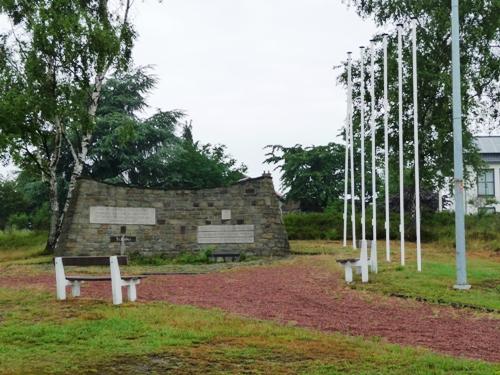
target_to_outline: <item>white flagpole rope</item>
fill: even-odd
[[[385,169],[384,173],[385,185],[385,219],[386,241],[386,261],[391,262],[390,245],[390,222],[389,217],[390,213],[389,206],[389,170],[388,147],[388,118],[389,114],[388,91],[388,77],[387,54],[388,41],[387,40],[387,34],[383,34],[383,48],[384,64],[383,68],[384,82],[384,100],[383,104],[384,116],[384,165]]]
[[[349,149],[350,117],[349,110],[350,112],[349,93],[349,86],[347,89],[347,109],[345,129],[345,162],[344,185],[344,212],[343,217],[344,221],[343,234],[343,247],[347,247],[347,223],[348,201],[348,186],[349,170],[348,172],[349,164]]]
[[[361,252],[360,261],[362,264],[362,282],[368,282],[368,261],[367,250],[365,214],[365,143],[365,137],[364,120],[365,108],[364,97],[365,93],[364,72],[364,56],[365,48],[360,46],[360,53],[361,57],[360,64],[361,79],[360,96],[360,115],[361,117],[360,121],[361,131],[361,192],[362,224],[362,231]]]
[[[370,50],[371,54],[370,62],[371,80],[370,88],[371,104],[371,115],[370,119],[371,127],[371,144],[372,154],[371,158],[372,180],[372,241],[370,258],[371,262],[372,271],[376,273],[378,272],[377,245],[377,225],[376,220],[377,214],[376,199],[377,201],[376,180],[377,177],[376,172],[376,143],[375,100],[375,41],[371,40]]]
[[[413,98],[414,120],[414,143],[415,165],[415,203],[416,219],[417,263],[417,267],[418,273],[422,271],[420,223],[420,184],[419,161],[419,145],[418,122],[418,90],[417,85],[418,81],[417,70],[417,35],[416,30],[417,26],[417,22],[414,18],[412,21],[412,44],[413,49],[412,53],[413,63]]]
[[[356,232],[355,209],[355,185],[354,156],[354,148],[353,125],[353,109],[352,86],[352,52],[348,52],[348,108],[348,116],[350,136],[349,135],[350,144],[351,184],[351,201],[352,205],[351,209],[352,233],[352,238],[353,248],[356,249],[357,248],[356,241]]]
[[[398,23],[398,82],[399,90],[398,94],[399,110],[399,168],[400,190],[400,240],[401,244],[400,248],[401,254],[401,265],[405,266],[405,250],[404,227],[404,164],[403,154],[404,150],[403,133],[403,81],[403,76],[402,39],[403,25]]]

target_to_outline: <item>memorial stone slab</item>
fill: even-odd
[[[254,243],[255,239],[255,229],[254,225],[207,225],[207,226],[198,226],[197,240],[199,244],[237,244]]]
[[[107,224],[130,225],[156,225],[156,208],[136,207],[120,207],[98,206],[92,206],[90,209],[90,223],[95,224]]]

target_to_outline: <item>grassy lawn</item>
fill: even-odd
[[[399,242],[392,242],[392,263],[385,262],[385,242],[378,242],[379,274],[370,274],[370,284],[353,283],[352,287],[373,292],[426,300],[431,302],[488,309],[500,312],[500,255],[495,252],[481,250],[479,245],[475,242],[473,250],[468,252],[468,277],[473,289],[466,291],[459,291],[452,289],[455,281],[455,255],[452,248],[442,247],[437,244],[423,244],[423,261],[421,274],[416,271],[415,245],[407,242],[406,251],[406,267],[400,267]],[[328,266],[342,273],[341,267],[335,264],[334,258],[351,257],[359,257],[359,251],[343,248],[339,241],[292,241],[292,250],[296,253],[321,253],[330,254],[334,256]]]
[[[58,303],[48,293],[0,288],[0,364],[0,374],[126,373],[130,374],[153,373],[195,373],[330,374],[379,374],[382,365],[386,374],[491,374],[500,371],[500,365],[460,359],[434,354],[426,350],[401,347],[383,343],[376,339],[366,340],[334,334],[327,334],[273,323],[241,318],[215,310],[209,310],[159,303],[125,305],[116,307],[104,302],[81,300]]]
[[[188,373],[219,374],[453,374],[500,374],[500,365],[436,354],[424,349],[403,347],[389,344],[378,338],[365,339],[326,333],[276,323],[243,318],[214,309],[203,309],[160,302],[127,304],[115,308],[109,302],[84,299],[56,302],[53,295],[39,289],[13,289],[0,285],[0,374],[130,374],[159,373],[184,374]],[[425,245],[424,250],[424,272],[417,275],[410,249],[407,268],[402,269],[395,258],[391,264],[380,261],[380,273],[372,277],[371,284],[357,283],[352,287],[383,294],[403,294],[413,298],[422,297],[443,303],[458,303],[499,309],[498,277],[500,270],[498,258],[482,252],[473,253],[469,258],[470,280],[474,288],[467,292],[457,292],[450,288],[454,279],[453,253]],[[52,273],[51,256],[43,256],[44,234],[30,233],[13,234],[1,233],[0,238],[0,272],[4,275],[24,273]],[[129,272],[212,272],[234,267],[257,266],[279,260],[254,260],[238,264],[162,264],[158,266],[139,264],[129,266]],[[338,242],[314,241],[294,241],[291,246],[295,252],[326,253],[336,257],[321,257],[327,267],[342,277],[342,272],[334,258],[355,254],[342,248]]]
[[[47,234],[43,232],[19,231],[0,231],[0,262],[10,261],[22,259],[28,259],[42,254],[44,250],[47,239]]]

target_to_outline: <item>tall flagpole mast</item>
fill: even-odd
[[[459,7],[458,0],[452,0],[452,74],[453,78],[452,82],[453,98],[453,126],[454,148],[454,167],[455,189],[455,224],[456,246],[456,279],[455,289],[471,289],[467,281],[466,256],[464,213],[464,192],[462,131],[461,86],[460,61],[460,42]]]
[[[349,110],[350,112],[349,93],[349,86],[347,89],[347,109],[345,129],[345,153],[344,188],[344,212],[343,217],[344,221],[343,234],[343,247],[347,247],[347,223],[348,201],[348,186],[349,170],[348,172],[349,164],[349,145],[350,123],[350,115]]]
[[[404,226],[404,164],[403,154],[404,150],[403,127],[403,75],[402,41],[403,24],[397,24],[398,32],[398,84],[399,120],[399,168],[400,190],[400,235],[401,265],[405,266],[405,249]]]
[[[387,34],[383,34],[383,45],[384,65],[383,69],[384,81],[384,100],[383,104],[384,114],[384,163],[385,171],[384,169],[385,189],[385,219],[386,241],[386,259],[389,263],[391,259],[390,250],[390,222],[389,217],[390,213],[389,206],[389,170],[388,147],[388,118],[389,114],[388,91],[388,78],[387,55],[387,46],[388,48]]]
[[[376,201],[377,197],[376,184],[376,137],[375,108],[375,74],[374,70],[375,58],[375,41],[371,40],[370,50],[371,54],[370,62],[371,78],[370,90],[371,102],[371,115],[370,119],[371,127],[371,144],[372,154],[371,158],[372,164],[371,168],[372,170],[372,242],[370,258],[371,262],[372,271],[376,273],[378,272],[377,245],[377,227],[376,218],[377,210]]]
[[[365,94],[364,57],[365,47],[361,46],[360,51],[361,58],[360,61],[360,72],[361,76],[360,89],[360,116],[361,138],[361,206],[362,210],[361,219],[362,230],[361,251],[360,261],[362,265],[362,282],[368,282],[368,258],[367,251],[366,230],[365,199],[365,126],[364,122],[365,108],[364,98]]]
[[[417,25],[417,19],[412,19],[412,37],[413,81],[413,98],[414,120],[414,135],[415,179],[415,200],[416,222],[417,269],[420,273],[422,270],[421,241],[421,233],[420,226],[421,222],[420,201],[420,184],[419,161],[419,144],[418,121],[418,91],[417,83],[418,85],[417,68],[417,35],[416,31]]]
[[[355,208],[355,185],[354,156],[354,148],[353,125],[353,113],[352,72],[352,52],[348,52],[348,114],[349,128],[350,134],[349,136],[350,144],[351,184],[351,201],[352,205],[351,210],[352,236],[353,249],[357,249],[356,240],[356,231]]]

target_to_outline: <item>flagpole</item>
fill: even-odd
[[[418,88],[417,86],[418,82],[417,59],[417,35],[416,31],[417,25],[417,19],[412,19],[412,48],[413,70],[413,94],[414,126],[414,155],[415,163],[414,161],[415,173],[415,203],[416,225],[416,232],[417,272],[422,272],[421,237],[421,232],[420,227],[421,223],[420,200],[420,183],[419,160],[419,144],[418,121]]]
[[[471,289],[467,281],[466,254],[464,211],[464,192],[462,131],[461,87],[460,58],[460,45],[459,4],[458,0],[452,0],[452,77],[453,105],[453,127],[454,149],[454,167],[455,189],[455,224],[456,246],[456,280],[455,289]]]
[[[372,163],[371,167],[372,173],[372,237],[371,252],[370,256],[372,271],[376,273],[378,272],[377,245],[377,226],[376,219],[377,209],[376,202],[377,198],[376,183],[376,144],[375,101],[375,71],[374,67],[375,61],[375,41],[371,40],[370,48],[371,56],[370,60],[371,82],[370,86],[371,106],[371,114],[370,118],[371,128]]]
[[[383,48],[384,62],[383,73],[384,79],[384,101],[383,105],[384,113],[384,163],[385,171],[384,169],[385,189],[385,219],[386,241],[386,261],[391,262],[390,247],[390,222],[389,191],[389,169],[388,146],[388,118],[389,114],[388,91],[388,80],[387,47],[388,47],[387,34],[383,34]]]
[[[348,92],[349,108],[348,112],[349,118],[348,117],[350,134],[349,138],[350,142],[350,159],[351,169],[350,167],[351,175],[351,211],[352,233],[352,238],[353,248],[356,249],[357,248],[356,239],[356,231],[355,198],[355,185],[354,154],[354,148],[353,125],[353,96],[352,87],[352,52],[348,52]]]
[[[403,25],[398,23],[398,93],[399,113],[399,117],[398,121],[399,125],[399,168],[400,190],[400,241],[401,261],[401,265],[405,266],[405,249],[404,226],[404,155],[403,120],[403,74],[402,41]]]
[[[361,46],[360,51],[361,58],[360,61],[360,73],[361,77],[360,88],[360,115],[361,137],[361,211],[362,209],[361,217],[362,233],[360,261],[362,265],[362,282],[368,282],[368,257],[367,252],[366,229],[365,199],[365,131],[364,127],[365,105],[364,101],[365,91],[364,58],[365,47]]]
[[[349,86],[347,89],[347,109],[345,129],[345,158],[344,181],[344,212],[343,217],[344,221],[343,234],[343,247],[347,247],[347,223],[348,201],[348,186],[349,170],[348,172],[349,164],[349,145],[350,121],[350,117],[349,110],[350,112],[349,93]]]

